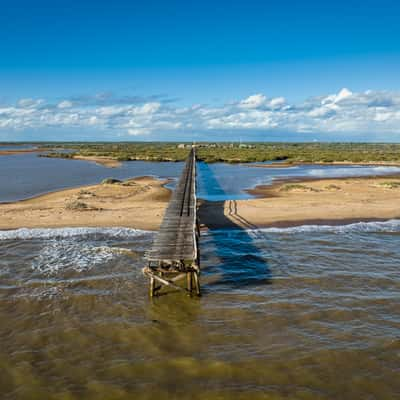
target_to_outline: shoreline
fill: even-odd
[[[123,163],[115,159],[109,157],[95,156],[84,156],[76,155],[69,159],[76,160],[80,160],[84,161],[93,162],[96,164],[109,168],[117,168],[121,166],[122,164]]]
[[[340,162],[342,161],[326,162],[288,162],[282,161],[284,162],[273,162],[269,164],[253,164],[253,165],[246,163],[242,163],[248,167],[261,168],[288,168],[292,167],[316,165],[319,166],[388,166],[388,167],[392,166],[397,167],[395,166],[400,166],[400,162],[377,161],[373,162],[374,161],[368,162],[352,162],[346,161]]]
[[[359,222],[381,222],[400,218],[400,174],[337,178],[302,178],[298,177],[277,180],[270,185],[261,185],[247,191],[256,197],[252,199],[240,200],[230,200],[223,202],[212,202],[202,201],[199,210],[200,220],[205,228],[214,229],[229,227],[241,229],[251,229],[277,227],[292,227],[306,225],[346,225]]]
[[[233,228],[238,229],[250,229],[275,227],[280,228],[308,225],[344,225],[360,222],[378,222],[400,218],[400,173],[383,175],[338,178],[304,177],[294,177],[276,180],[270,185],[260,185],[246,191],[255,197],[244,200],[231,200],[212,202],[199,199],[199,218],[203,229]],[[112,183],[101,183],[63,189],[12,202],[0,203],[0,230],[25,228],[100,227],[124,227],[148,230],[158,230],[172,191],[165,186],[170,180],[160,180],[152,176],[142,176]]]
[[[200,231],[203,232],[223,230],[253,230],[273,228],[284,229],[315,226],[316,227],[344,227],[355,224],[362,223],[383,223],[391,221],[400,221],[400,213],[398,217],[388,218],[354,218],[332,219],[324,219],[289,221],[281,221],[268,224],[260,224],[256,226],[247,228],[238,226],[228,226],[224,225],[218,226],[214,226],[210,228],[201,223]],[[59,226],[42,226],[7,228],[0,228],[0,232],[11,232],[23,229],[50,229],[87,229],[93,228],[106,229],[117,228],[124,229],[133,229],[145,232],[157,232],[159,228],[148,228],[132,226],[118,225],[103,226],[93,225],[82,225],[66,226],[63,225]]]
[[[165,187],[169,180],[159,180],[153,177],[143,176],[112,183],[100,183],[93,185],[88,185],[54,191],[26,199],[5,203],[0,203],[0,230],[8,230],[22,228],[54,228],[77,227],[126,227],[147,230],[157,230],[160,223],[171,194],[171,190]]]
[[[375,179],[379,180],[386,179],[400,179],[400,172],[396,172],[392,173],[388,173],[383,175],[362,175],[346,177],[294,177],[280,178],[274,179],[272,183],[268,185],[258,185],[253,188],[244,190],[256,198],[268,198],[274,195],[275,190],[280,187],[286,184],[307,183],[326,181],[332,181],[339,180],[344,182],[354,180],[368,180]]]
[[[317,226],[320,227],[326,226],[333,227],[347,226],[359,223],[384,223],[393,220],[400,221],[400,212],[398,217],[388,218],[353,218],[331,219],[309,219],[293,221],[292,220],[286,221],[280,221],[268,223],[261,223],[252,227],[224,225],[220,225],[216,224],[209,227],[202,225],[200,230],[203,231],[226,230],[253,230],[273,228],[281,229],[303,227]]]
[[[80,189],[84,190],[86,188],[95,186],[102,185],[102,182],[93,183],[89,184],[73,186],[66,186],[66,187],[48,191],[46,191],[24,198],[1,202],[0,200],[0,207],[3,205],[11,205],[38,199],[45,196],[67,191]],[[170,191],[172,191],[164,186],[173,181],[170,179],[160,179],[155,176],[151,175],[143,175],[135,177],[131,178],[128,178],[124,180],[121,180],[121,183],[138,180],[139,181],[145,179],[153,180],[157,182],[162,182],[163,187]]]
[[[48,151],[47,149],[39,148],[29,149],[11,150],[1,150],[1,147],[0,149],[0,156],[17,155],[19,155],[33,153]]]
[[[67,158],[62,158],[68,160],[79,160],[91,162],[110,168],[117,168],[121,166],[122,162],[110,157],[102,156],[90,156],[74,155],[73,157]],[[49,152],[49,149],[45,148],[24,149],[16,150],[18,149],[10,150],[1,150],[0,146],[0,156],[21,155],[25,154],[38,153],[44,153]],[[47,158],[53,158],[52,156]]]

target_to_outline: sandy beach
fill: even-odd
[[[400,217],[400,176],[380,177],[307,180],[290,180],[283,182],[278,182],[271,186],[263,186],[255,188],[251,193],[260,197],[255,199],[223,202],[216,204],[205,202],[200,208],[200,219],[207,227],[216,228],[230,226],[238,226],[244,228],[250,228],[274,226],[292,226],[308,224],[335,224],[377,220],[385,220]]]
[[[251,191],[257,198],[246,200],[218,202],[200,202],[199,215],[202,225],[209,228],[236,227],[249,228],[271,226],[292,226],[306,224],[334,224],[349,222],[400,218],[400,176],[381,177],[305,180],[277,182],[271,186],[258,187]],[[93,226],[106,227],[119,226],[150,230],[157,230],[160,224],[170,196],[170,191],[163,186],[166,182],[148,176],[110,184],[100,184],[64,190],[13,203],[0,204],[0,229],[6,229],[42,227],[60,227]]]
[[[30,199],[12,203],[0,204],[0,229],[13,229],[23,227],[31,228],[38,227],[44,228],[49,227],[53,228],[60,227],[75,227],[79,226],[92,227],[102,226],[107,227],[120,226],[154,230],[158,228],[170,196],[170,190],[163,187],[166,181],[160,181],[150,177],[141,177],[118,183],[93,185],[59,191],[43,195]]]

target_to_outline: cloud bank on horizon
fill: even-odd
[[[385,91],[352,92],[344,87],[339,93],[310,98],[298,104],[291,104],[283,97],[270,98],[260,93],[226,104],[217,105],[197,104],[189,106],[178,106],[175,101],[158,96],[144,97],[119,97],[109,94],[63,99],[54,102],[43,99],[21,99],[15,104],[0,104],[0,140],[79,140],[79,132],[85,132],[83,139],[100,140],[192,140],[194,135],[196,140],[226,140],[245,139],[269,140],[269,133],[290,132],[293,140],[300,141],[317,134],[319,140],[345,140],[349,138],[368,141],[400,141],[400,93]]]

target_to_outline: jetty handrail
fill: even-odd
[[[198,261],[198,251],[197,246],[198,248],[197,239],[197,222],[198,224],[197,217],[197,199],[196,192],[197,194],[196,173],[196,161],[195,148],[193,148],[192,151],[193,168],[192,173],[193,187],[194,185],[193,192],[194,201],[193,220],[193,229],[192,236],[193,234],[194,252],[194,259]]]
[[[150,250],[145,254],[149,264],[142,270],[150,279],[150,292],[152,296],[159,288],[155,288],[155,281],[163,285],[167,285],[182,289],[173,282],[180,278],[187,275],[187,290],[192,294],[193,282],[198,295],[200,291],[198,275],[199,271],[199,250],[198,246],[199,232],[197,215],[196,154],[193,146],[187,159],[166,211],[158,233]],[[174,278],[170,277],[175,274]]]

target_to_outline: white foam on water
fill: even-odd
[[[139,236],[151,234],[153,232],[137,229],[120,227],[110,228],[76,227],[72,228],[21,228],[13,230],[0,230],[0,240],[19,240],[42,239],[51,239],[55,238],[62,239],[74,237],[87,237],[97,235],[109,236],[112,238],[131,238]]]
[[[261,168],[263,168],[262,165],[268,165],[268,171],[269,169],[274,170],[280,170],[284,171],[289,170],[299,169],[300,167],[296,165],[290,166],[285,165],[283,166],[281,165],[280,167],[279,163],[256,163],[252,164],[240,164],[248,167]]]
[[[356,165],[352,166],[348,166],[344,168],[328,168],[330,169],[322,168],[313,168],[306,173],[311,176],[318,177],[340,177],[372,175],[383,175],[393,173],[400,173],[400,168],[395,166],[359,166]]]
[[[396,219],[386,221],[368,222],[361,222],[343,225],[305,225],[283,228],[277,228],[273,227],[260,229],[260,231],[267,233],[305,233],[309,232],[332,233],[378,233],[382,232],[393,233],[400,233],[400,220]]]
[[[308,233],[333,233],[337,234],[344,233],[400,233],[400,219],[393,219],[386,221],[362,222],[340,225],[304,225],[289,227],[275,227],[252,229],[242,230],[244,229],[223,229],[223,228],[215,230],[214,232],[220,232],[225,234],[231,232],[239,233],[244,230],[249,236],[255,239],[259,237],[263,233],[280,233],[285,234]],[[213,232],[207,231],[202,233],[203,236],[208,236],[213,234]]]
[[[38,239],[43,241],[43,246],[32,261],[31,266],[33,270],[46,275],[55,274],[68,270],[78,272],[82,272],[105,264],[113,259],[123,256],[127,256],[131,255],[131,250],[124,248],[112,247],[107,245],[109,240],[142,238],[151,237],[153,232],[136,229],[119,227],[117,228],[102,228],[78,227],[76,228],[59,228],[51,229],[33,228],[35,229],[23,228],[12,230],[0,231],[0,241],[11,240],[31,240]]]
[[[129,249],[105,246],[106,245],[98,246],[72,238],[70,238],[60,241],[56,239],[50,239],[32,262],[32,269],[46,275],[52,275],[62,271],[71,270],[78,272],[86,271],[103,264],[107,263],[113,259],[129,253]]]

